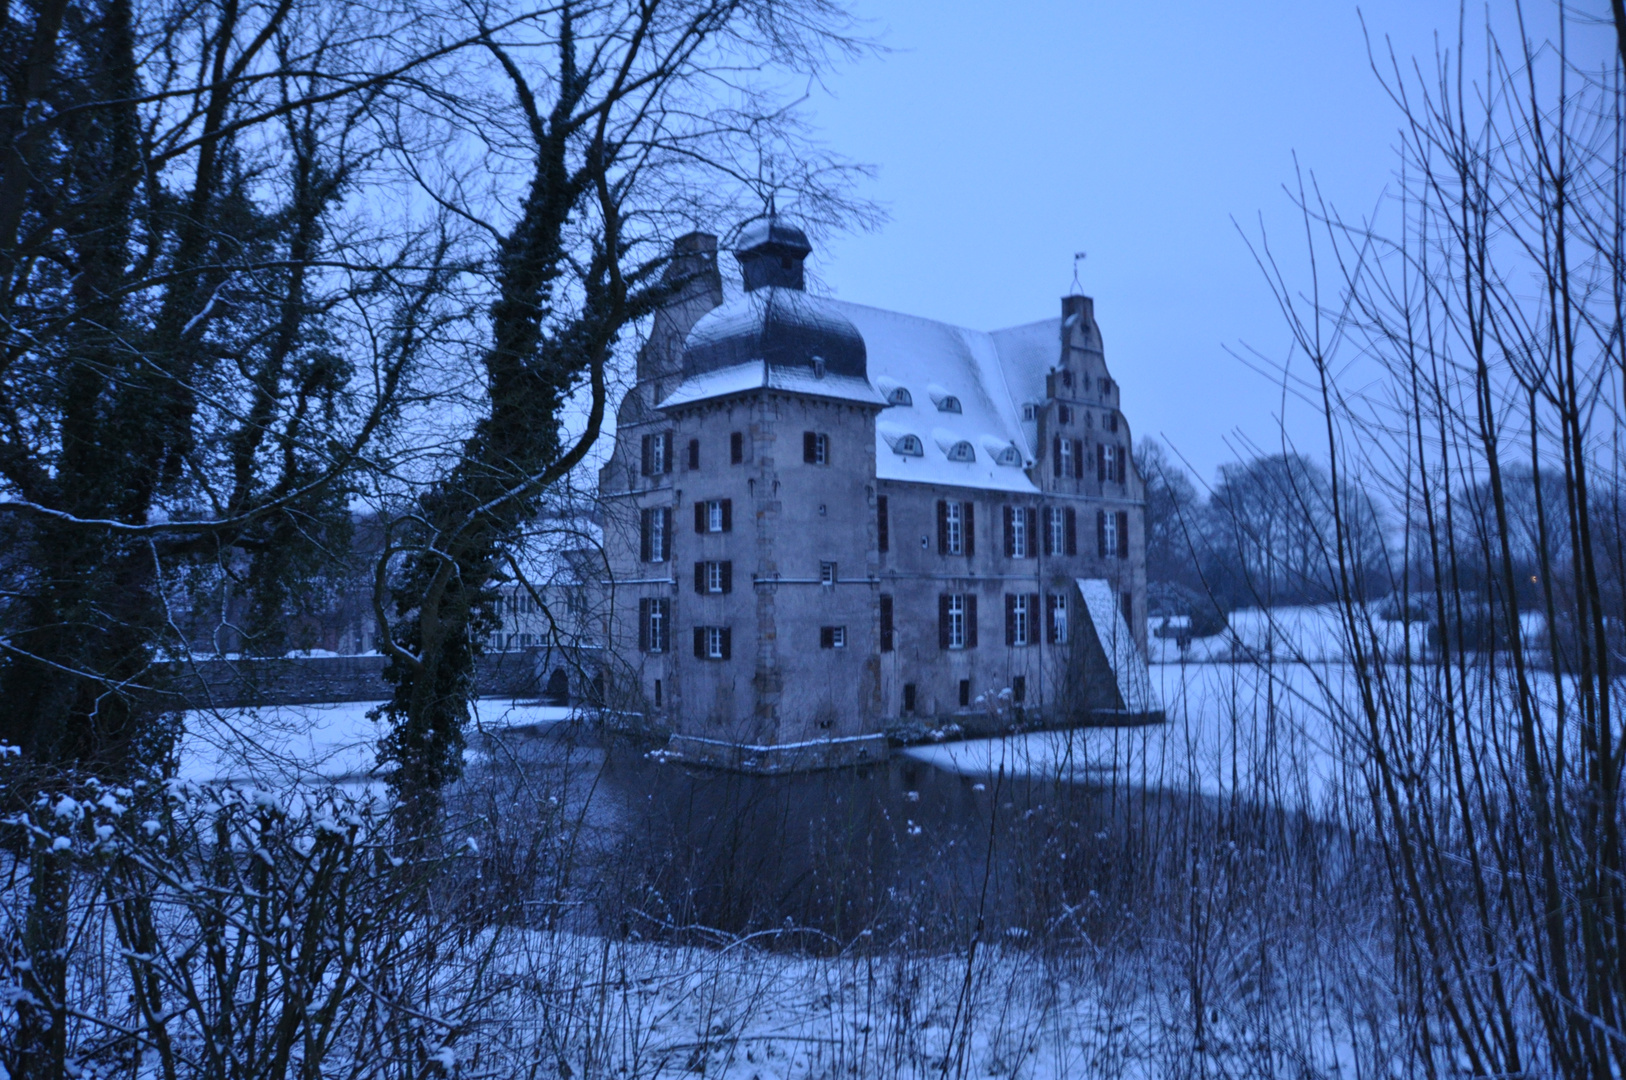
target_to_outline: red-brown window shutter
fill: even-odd
[[[1005,634],[1007,647],[1013,647],[1016,643],[1016,594],[1005,594]]]
[[[1128,511],[1118,511],[1116,523],[1118,548],[1117,552],[1119,559],[1127,559],[1129,554],[1128,535]]]
[[[1018,509],[1005,504],[1002,508],[1002,517],[1005,557],[1009,558],[1014,557],[1014,534],[1013,515]]]
[[[1077,554],[1077,532],[1076,511],[1072,507],[1064,510],[1065,555],[1073,556]]]
[[[966,620],[966,648],[976,648],[978,641],[977,595],[973,593],[965,594]]]
[[[974,503],[967,501],[962,504],[963,534],[963,553],[968,557],[975,554],[975,516]]]
[[[939,594],[939,641],[940,649],[947,650],[950,646],[950,598],[948,594]]]

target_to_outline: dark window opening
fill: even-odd
[[[661,708],[663,704],[662,680],[656,679],[654,682],[654,695],[653,693],[654,705],[657,708]]]
[[[887,496],[877,496],[877,535],[878,551],[884,553],[889,551],[889,527],[888,500]]]
[[[969,707],[971,700],[971,684],[969,679],[963,679],[959,681],[959,704],[961,708]]]
[[[889,594],[880,594],[880,650],[884,652],[894,651],[894,616],[893,597]]]
[[[1018,676],[1013,677],[1011,689],[1013,703],[1018,704],[1022,704],[1025,699],[1025,691],[1026,687],[1025,676]]]
[[[691,439],[688,444],[687,459],[687,467],[691,470],[698,470],[700,467],[700,443],[698,439]]]
[[[730,436],[730,464],[739,464],[743,462],[743,432],[733,432]]]
[[[910,683],[906,683],[903,688],[903,713],[914,713],[916,709],[916,684]]]

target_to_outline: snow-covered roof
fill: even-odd
[[[870,380],[889,394],[899,387],[908,390],[912,405],[890,405],[878,418],[876,450],[878,478],[1025,493],[1038,493],[1023,468],[1033,460],[1033,437],[1022,429],[1021,400],[1012,395],[1010,365],[1037,365],[1035,374],[1020,373],[1023,386],[1037,380],[1042,398],[1044,375],[1059,357],[1059,329],[1052,319],[1051,348],[1041,356],[1024,349],[1001,350],[994,335],[932,320],[831,299],[827,303],[848,318],[864,337]],[[914,434],[925,451],[918,457],[894,451],[903,434]],[[961,443],[969,444],[973,456],[967,461],[950,460],[950,452]],[[1014,464],[1001,464],[999,449],[1017,447]],[[954,398],[960,411],[943,411],[948,398]]]
[[[1160,699],[1152,683],[1146,660],[1138,647],[1122,614],[1111,584],[1106,579],[1075,579],[1083,599],[1085,609],[1114,673],[1119,693],[1125,712],[1136,716],[1163,711]]]
[[[834,374],[819,377],[810,369],[771,365],[759,359],[725,368],[701,373],[688,377],[657,405],[663,409],[762,388],[785,390],[802,394],[879,405],[885,401],[867,380]]]
[[[789,300],[784,313],[810,325],[850,323],[862,337],[868,379],[862,380],[829,373],[818,379],[810,368],[752,360],[690,375],[658,404],[662,409],[766,387],[887,406],[878,418],[876,437],[877,476],[882,479],[1034,494],[1039,492],[1024,470],[1037,458],[1036,422],[1022,420],[1023,405],[1045,400],[1045,377],[1060,360],[1061,320],[1053,318],[989,333],[854,303],[781,290]],[[743,341],[750,329],[763,323],[767,289],[744,295],[726,287],[729,300],[699,321],[686,344],[696,356],[726,341]],[[911,404],[890,404],[900,397]]]

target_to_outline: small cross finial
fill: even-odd
[[[1082,290],[1080,279],[1080,263],[1087,258],[1087,252],[1082,251],[1074,252],[1073,259],[1073,269],[1072,290],[1075,295],[1081,294]]]

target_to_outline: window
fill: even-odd
[[[1003,506],[1005,553],[1007,558],[1027,558],[1034,557],[1037,537],[1037,512],[1035,508]]]
[[[825,465],[829,464],[829,440],[827,434],[810,432],[804,432],[804,462],[810,464]]]
[[[1105,414],[1106,424],[1108,431],[1115,433],[1118,431],[1118,415],[1115,411]]]
[[[731,531],[731,499],[699,501],[695,502],[695,532],[700,533],[725,533]]]
[[[693,631],[695,657],[699,659],[728,660],[731,655],[731,633],[728,627],[697,627]]]
[[[1100,390],[1103,395],[1107,395],[1111,393],[1114,385],[1112,380],[1108,377],[1102,377],[1100,384]]]
[[[903,702],[902,711],[908,715],[916,711],[916,684],[912,683],[905,683],[903,689]]]
[[[662,707],[663,703],[662,684],[662,680],[656,679],[654,682],[653,704],[657,709]]]
[[[877,496],[876,508],[877,512],[877,546],[879,552],[884,553],[889,552],[889,527],[888,496]]]
[[[704,561],[694,563],[694,584],[696,593],[707,594],[726,594],[732,591],[732,561]]]
[[[893,389],[888,398],[889,404],[895,406],[912,406],[912,397],[908,389],[900,386]]]
[[[1035,643],[1034,626],[1033,620],[1038,608],[1038,598],[1036,594],[1007,594],[1005,598],[1006,620],[1006,645],[1014,647],[1022,647]]]
[[[969,707],[971,703],[971,685],[969,679],[963,679],[959,681],[959,705],[963,708]]]
[[[837,565],[832,561],[821,561],[819,565],[819,580],[821,585],[832,586],[836,583]]]
[[[1064,370],[1061,374],[1063,386],[1070,389],[1073,385],[1074,377],[1070,371]]]
[[[687,455],[687,468],[690,470],[698,470],[700,467],[700,443],[698,439],[691,439],[688,444]]]
[[[1022,419],[1025,421],[1035,421],[1037,412],[1035,405],[1031,403],[1024,403],[1022,411]]]
[[[1098,481],[1107,481],[1124,482],[1123,456],[1121,448],[1115,445],[1097,444],[1098,449],[1097,460]]]
[[[669,473],[671,469],[672,447],[672,433],[668,431],[643,436],[641,442],[641,475],[651,476]]]
[[[892,594],[881,594],[879,598],[880,634],[880,651],[889,652],[894,650],[894,608]]]
[[[1076,475],[1075,448],[1074,440],[1056,435],[1053,439],[1053,472],[1056,477],[1071,478]]]
[[[1011,687],[1013,704],[1022,704],[1025,700],[1025,676],[1018,675],[1013,677]]]
[[[937,410],[948,413],[962,413],[962,408],[960,400],[955,395],[945,395],[936,400]]]
[[[1128,558],[1128,516],[1126,511],[1113,512],[1101,511],[1097,513],[1098,535],[1098,554],[1102,557]]]
[[[974,554],[974,503],[941,500],[937,502],[938,519],[938,553],[945,555],[964,555],[969,556]]]
[[[962,440],[953,444],[948,451],[947,456],[948,460],[956,462],[974,462],[976,458],[974,448],[970,442]]]
[[[825,649],[840,649],[845,648],[846,641],[845,626],[827,626],[820,629],[820,648]]]
[[[1067,404],[1060,404],[1058,407],[1058,414],[1059,422],[1063,425],[1072,425],[1074,418],[1073,408]]]
[[[652,653],[662,653],[668,649],[668,600],[661,598],[645,598],[640,600],[640,649]]]
[[[647,563],[660,563],[668,560],[671,544],[671,510],[663,507],[642,510],[640,516],[640,560]]]
[[[941,594],[939,598],[939,636],[941,648],[956,650],[976,647],[977,639],[976,594]]]
[[[1049,555],[1077,555],[1076,511],[1072,508],[1056,507],[1046,507],[1046,528],[1044,540],[1044,554]]]
[[[1065,644],[1068,640],[1068,597],[1066,593],[1050,593],[1047,599],[1049,616],[1047,630],[1049,644]]]
[[[895,453],[901,456],[923,456],[923,445],[918,437],[912,434],[906,434],[891,441],[890,445]]]
[[[730,464],[742,464],[744,456],[744,445],[743,432],[731,432],[730,437]]]
[[[1120,593],[1120,606],[1122,616],[1126,624],[1133,625],[1133,592],[1125,591]]]

